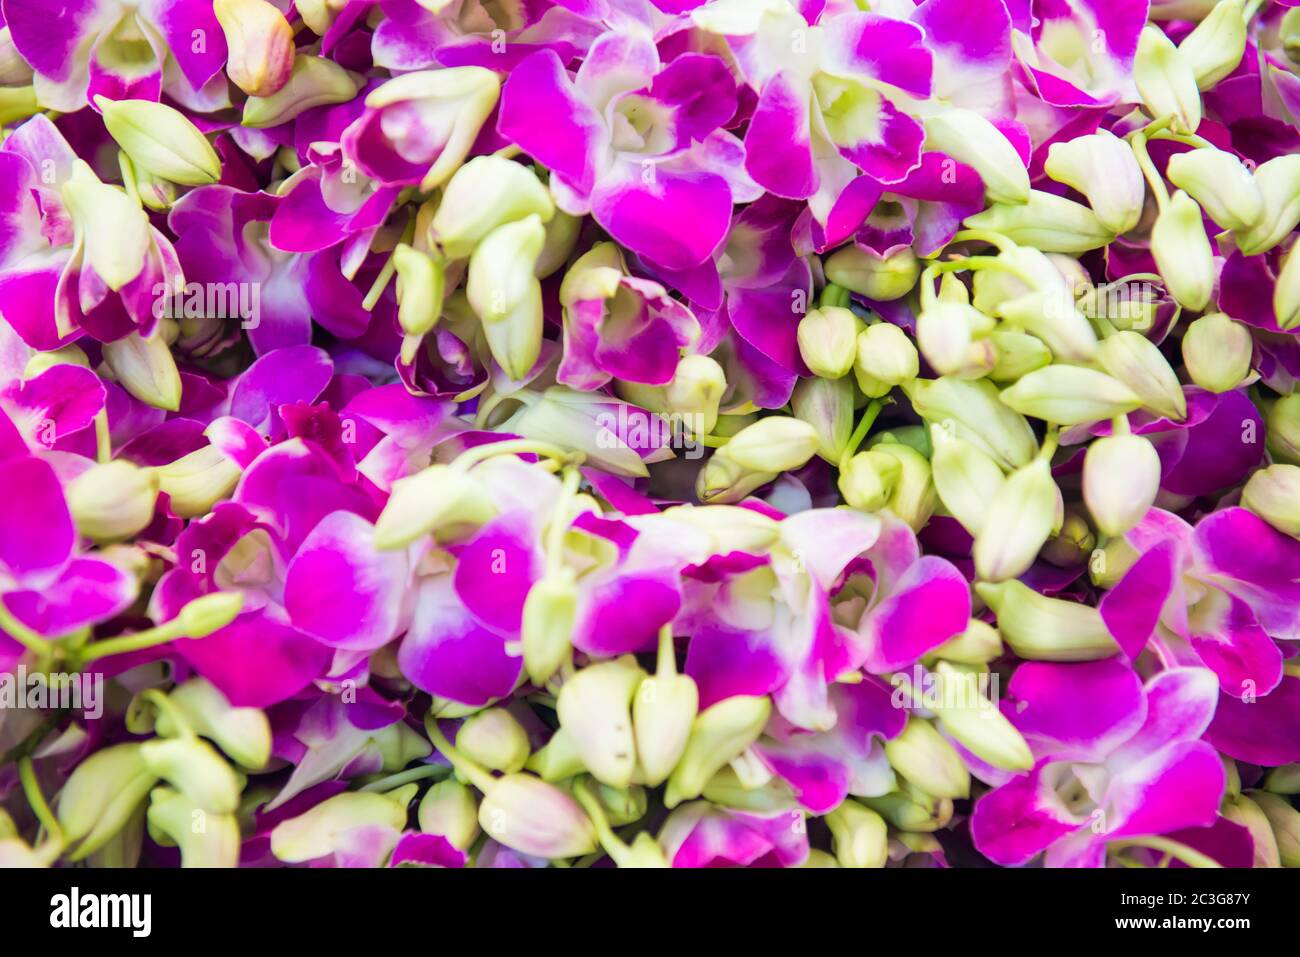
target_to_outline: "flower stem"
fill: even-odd
[[[842,454],[839,465],[841,469],[845,468],[848,462],[856,453],[858,448],[865,439],[870,429],[876,420],[884,405],[884,401],[880,399],[873,399],[866,407]]]
[[[1179,842],[1160,836],[1149,836],[1112,842],[1108,845],[1110,849],[1121,850],[1131,847],[1140,847],[1165,853],[1193,868],[1219,868],[1223,866],[1207,855]]]
[[[61,846],[64,842],[63,831],[45,799],[35,774],[32,758],[25,755],[19,762],[19,775],[23,791],[34,813],[51,839]]]

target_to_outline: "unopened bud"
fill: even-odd
[[[1004,468],[1018,467],[1026,464],[1037,454],[1038,444],[1032,429],[1024,417],[1001,402],[997,388],[990,382],[942,377],[930,380],[917,379],[903,386],[916,412],[929,423],[951,424],[954,435],[974,444],[992,457]]]
[[[1300,537],[1300,467],[1288,464],[1274,464],[1253,474],[1243,489],[1241,501],[1245,507],[1285,534]]]
[[[838,487],[846,502],[850,507],[869,512],[875,512],[885,507],[902,475],[902,464],[897,457],[878,451],[865,451],[855,454],[841,471],[838,480]]]
[[[426,833],[439,834],[455,847],[466,852],[480,834],[477,816],[478,804],[471,789],[455,779],[447,779],[434,784],[420,801],[417,814],[420,830]]]
[[[1211,147],[1207,147],[1176,154],[1169,159],[1167,166],[1168,179],[1192,198],[1214,222],[1227,230],[1246,230],[1255,225],[1264,215],[1263,198],[1251,172],[1234,154]]]
[[[243,607],[245,599],[242,591],[215,591],[192,600],[182,607],[174,620],[178,629],[185,637],[196,638],[207,636],[231,623],[238,615]]]
[[[183,868],[233,868],[238,866],[241,841],[238,821],[234,813],[212,813],[184,794],[167,787],[158,787],[151,792],[147,820],[150,834],[159,844],[171,844],[180,848]]]
[[[1080,253],[1107,245],[1115,236],[1088,207],[1063,197],[1037,190],[1031,190],[1027,202],[1021,205],[996,205],[964,220],[970,228],[998,232],[1017,243],[1047,252]]]
[[[287,123],[306,111],[317,107],[346,102],[355,98],[358,86],[348,71],[330,59],[316,56],[296,55],[289,78],[273,93],[267,96],[252,96],[245,102],[241,125],[252,128],[263,129]]]
[[[655,787],[669,777],[685,751],[694,720],[698,713],[698,691],[695,681],[687,675],[655,674],[642,681],[633,700],[633,719],[637,755],[645,785]]]
[[[1158,493],[1161,474],[1160,459],[1150,441],[1141,436],[1130,434],[1116,434],[1095,439],[1088,448],[1084,462],[1083,495],[1089,511],[1101,532],[1110,537],[1118,537],[1134,527],[1149,511]]]
[[[586,767],[598,780],[615,788],[624,788],[629,785],[636,768],[637,757],[631,712],[633,696],[645,675],[631,655],[617,660],[590,665],[566,680],[558,695],[556,707],[561,726],[571,738]]]
[[[1003,655],[1003,648],[1000,636],[995,628],[980,619],[971,618],[967,628],[930,652],[927,657],[960,663],[980,665],[985,664]]]
[[[960,756],[950,743],[924,718],[910,715],[903,730],[897,736],[885,742],[884,749],[885,755],[891,766],[905,779],[917,787],[937,797],[964,798],[970,795],[970,775]]]
[[[883,257],[870,250],[852,244],[838,250],[825,260],[824,266],[827,279],[837,285],[874,301],[890,301],[898,299],[907,294],[915,284],[920,274],[920,262],[910,247],[904,247]]]
[[[1253,339],[1249,328],[1221,313],[1211,313],[1197,319],[1189,325],[1182,341],[1182,354],[1189,375],[1196,384],[1212,392],[1220,393],[1229,391],[1240,385],[1250,372],[1254,346]]]
[[[1173,116],[1175,128],[1185,134],[1195,133],[1201,122],[1202,108],[1196,75],[1190,62],[1159,27],[1149,24],[1141,32],[1133,65],[1133,79],[1144,104],[1153,117]]]
[[[555,214],[546,225],[546,241],[535,266],[535,273],[540,280],[544,280],[558,271],[565,265],[577,244],[585,219],[556,209]]]
[[[899,830],[911,832],[931,833],[945,827],[951,821],[954,809],[952,800],[927,794],[909,783],[903,782],[898,790],[880,797],[865,799],[861,802],[881,814],[890,825]]]
[[[70,178],[61,188],[61,196],[71,216],[84,237],[84,260],[112,291],[119,291],[141,273],[152,242],[148,217],[138,203],[119,188],[100,182],[88,165],[77,160]]]
[[[195,737],[180,737],[170,739],[156,738],[141,745],[141,758],[150,771],[176,788],[198,807],[210,812],[231,813],[237,809],[242,785],[240,778],[209,744]]]
[[[683,801],[697,798],[715,773],[743,753],[757,738],[766,724],[771,711],[771,702],[767,697],[733,696],[718,702],[703,711],[695,718],[685,751],[669,779],[664,800],[665,806],[672,808]]]
[[[738,432],[726,445],[727,457],[742,467],[751,471],[780,472],[801,468],[816,452],[820,441],[816,429],[808,423],[789,416],[774,415],[766,417]]]
[[[375,525],[375,547],[385,550],[403,548],[431,532],[447,532],[469,528],[478,528],[495,517],[496,509],[482,484],[465,471],[441,464],[435,464],[418,473],[395,481],[388,502]]]
[[[1290,763],[1270,769],[1264,779],[1263,788],[1273,793],[1291,795],[1300,794],[1300,763]]]
[[[60,792],[57,810],[57,818],[68,846],[81,842],[68,859],[75,861],[83,859],[102,847],[123,828],[158,779],[147,766],[140,752],[141,744],[130,742],[107,747],[94,752],[75,768]]]
[[[466,291],[470,303],[483,322],[483,329],[494,359],[512,379],[523,380],[540,356],[543,328],[542,288],[534,273],[534,266],[545,242],[545,229],[539,216],[532,214],[524,219],[499,226],[482,239],[470,259]]]
[[[1186,419],[1187,409],[1186,398],[1176,374],[1158,347],[1143,335],[1132,331],[1119,331],[1109,336],[1101,343],[1098,358],[1105,371],[1129,388],[1140,398],[1143,407],[1175,421]]]
[[[163,338],[156,332],[147,338],[133,332],[123,338],[103,345],[103,357],[118,383],[134,397],[152,407],[175,412],[180,406],[182,387],[179,372],[170,350]]]
[[[837,463],[852,434],[855,392],[852,381],[846,378],[838,379],[810,378],[801,380],[795,387],[791,401],[791,409],[796,418],[812,426],[817,433],[819,442],[817,453],[828,462]]]
[[[1279,271],[1274,288],[1273,301],[1274,316],[1280,329],[1290,331],[1300,324],[1300,251],[1300,243],[1296,243],[1287,253]]]
[[[258,708],[232,706],[221,691],[205,679],[196,676],[168,693],[168,699],[193,731],[216,742],[226,754],[243,767],[255,770],[264,767],[270,759],[272,743],[270,724],[264,712]],[[181,732],[173,723],[170,710],[160,710],[156,720],[158,734],[173,737]]]
[[[1253,178],[1263,198],[1263,215],[1253,227],[1236,234],[1238,247],[1244,255],[1251,256],[1268,251],[1288,237],[1300,222],[1300,154],[1288,153],[1269,160],[1257,167]]]
[[[980,690],[980,676],[969,671],[958,669],[941,660],[936,667],[937,676],[944,682],[945,692],[932,708],[942,728],[974,756],[994,767],[1013,772],[1030,770],[1034,762],[1033,756],[1021,733]]]
[[[300,863],[326,857],[333,854],[349,831],[365,827],[383,827],[398,831],[405,829],[407,820],[407,804],[405,791],[398,797],[374,792],[354,791],[334,795],[299,816],[281,822],[271,831],[271,850],[275,857],[284,863]]]
[[[274,94],[288,82],[294,65],[295,47],[293,31],[283,14],[267,0],[215,0],[214,12],[225,36],[228,52],[226,71],[232,82],[249,96],[264,97]]]
[[[890,441],[881,441],[872,445],[870,451],[893,458],[900,464],[900,471],[885,506],[915,531],[919,531],[930,519],[939,501],[932,478],[930,463],[920,452],[908,445]]]
[[[1200,91],[1208,91],[1234,71],[1242,59],[1247,41],[1247,26],[1244,11],[1244,0],[1219,0],[1178,46],[1179,57],[1190,66]]]
[[[571,637],[577,612],[577,589],[572,571],[564,568],[556,572],[548,574],[533,585],[525,600],[522,617],[521,636],[525,667],[534,684],[543,685],[569,658],[572,651]]]
[[[586,768],[571,736],[561,728],[557,728],[546,745],[533,753],[526,765],[527,770],[532,771],[545,781],[552,782],[563,780],[584,772]]]
[[[479,806],[479,822],[485,832],[495,840],[521,853],[552,859],[578,857],[596,850],[596,837],[591,821],[572,797],[559,788],[528,774],[519,773],[505,776],[496,780]]]
[[[466,719],[458,731],[455,743],[457,748],[469,758],[490,769],[510,773],[521,771],[532,752],[526,731],[505,708],[488,708]]]
[[[1124,234],[1136,226],[1143,210],[1145,194],[1145,181],[1132,149],[1128,143],[1104,129],[1094,133],[1051,145],[1044,168],[1047,175],[1083,194],[1100,222],[1115,234]]]
[[[990,378],[999,382],[1014,382],[1027,373],[1051,364],[1053,357],[1052,351],[1035,335],[1008,329],[998,329],[989,334],[988,340],[993,349],[994,364],[989,373]]]
[[[850,868],[883,868],[888,859],[888,830],[885,820],[876,812],[851,799],[847,799],[823,818],[831,832],[835,859],[839,866]]]
[[[1016,384],[1001,392],[1001,401],[1014,411],[1060,425],[1076,425],[1104,420],[1133,411],[1141,405],[1141,399],[1120,381],[1102,372],[1079,366],[1054,365],[1026,374]]]
[[[860,331],[856,341],[856,352],[853,366],[856,380],[862,392],[870,398],[878,398],[888,393],[893,387],[912,380],[919,374],[919,356],[916,347],[902,329],[888,322],[877,322]]]
[[[999,581],[1020,576],[1031,566],[1039,551],[1053,532],[1059,501],[1059,494],[1046,458],[1038,458],[1029,464],[1011,473],[989,503],[983,526],[975,537],[973,553],[978,576],[985,581]]]
[[[99,544],[127,539],[146,527],[152,519],[158,491],[157,474],[139,468],[123,459],[93,466],[75,479],[68,487],[68,504],[79,532]]]
[[[931,459],[933,479],[939,498],[947,509],[971,535],[978,535],[984,525],[990,503],[994,501],[1005,481],[1005,477],[997,462],[976,446],[954,435],[941,425],[933,425],[931,429],[931,438],[934,450]]]
[[[1094,358],[1097,347],[1097,337],[1091,325],[1078,307],[1072,294],[1062,282],[1001,302],[995,312],[1010,325],[1031,333],[1043,341],[1059,359],[1069,362],[1086,362]]]
[[[997,626],[1005,642],[1020,657],[1031,660],[1056,661],[1086,661],[1109,657],[1118,651],[1118,646],[1106,627],[1097,609],[1080,603],[1044,596],[1017,580],[997,582],[979,582],[973,588],[997,615]]]
[[[431,331],[441,317],[445,288],[445,272],[441,261],[402,242],[393,251],[393,262],[397,273],[398,319],[403,331],[408,335],[421,336]]]
[[[1082,564],[1089,559],[1095,549],[1097,540],[1086,518],[1079,509],[1071,507],[1066,509],[1063,523],[1059,531],[1049,539],[1040,553],[1042,558],[1053,565],[1063,568],[1072,568]]]
[[[1294,393],[1280,398],[1268,408],[1266,419],[1266,432],[1268,449],[1273,456],[1292,463],[1300,464],[1300,393]]]
[[[705,435],[711,433],[716,425],[720,403],[727,387],[725,374],[720,364],[714,359],[708,356],[693,354],[684,357],[679,361],[673,379],[665,389],[664,395],[667,412],[685,417],[687,422],[699,428]]]
[[[994,319],[965,304],[937,301],[923,309],[917,317],[917,345],[931,367],[941,375],[952,375],[967,378],[978,378],[992,367],[994,356],[991,346],[975,341],[991,332],[996,324]]]
[[[1028,203],[1031,190],[1028,173],[1015,147],[993,124],[978,112],[966,109],[947,109],[925,120],[927,149],[944,153],[957,161],[973,168],[981,177],[989,202],[1014,205]]]
[[[214,149],[199,129],[183,114],[166,104],[145,100],[112,100],[98,95],[95,100],[101,111],[105,127],[137,167],[163,179],[183,185],[198,186],[217,182],[221,175],[221,162]]]
[[[1109,540],[1103,547],[1094,551],[1089,561],[1089,577],[1093,584],[1099,588],[1108,589],[1114,587],[1136,562],[1140,555],[1126,539],[1121,537]]]
[[[206,514],[215,503],[231,494],[241,475],[240,468],[214,445],[206,445],[168,464],[152,469],[158,479],[160,492],[169,495],[169,509],[180,518],[190,518]]]
[[[1282,866],[1278,844],[1270,820],[1258,803],[1245,793],[1226,797],[1220,809],[1220,814],[1226,819],[1247,829],[1250,833],[1254,848],[1252,866],[1258,868],[1278,868]]]
[[[1277,844],[1281,866],[1289,868],[1300,867],[1300,812],[1284,797],[1265,791],[1251,791],[1249,795],[1269,821]]]
[[[541,183],[530,168],[502,157],[489,155],[476,157],[457,170],[445,186],[443,198],[431,222],[433,235],[449,259],[466,258],[486,236],[500,226],[535,215],[544,223],[550,221],[555,212],[554,203],[546,186]],[[529,270],[533,269],[545,243],[545,229],[541,243],[530,261]]]
[[[807,313],[799,323],[797,337],[801,357],[815,376],[836,379],[846,375],[852,367],[856,355],[858,331],[862,328],[862,321],[847,308],[826,306]]]

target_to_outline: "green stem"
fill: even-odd
[[[587,780],[583,779],[577,781],[572,789],[574,796],[592,821],[599,843],[616,865],[623,867],[631,849],[612,829],[603,809],[594,795],[590,792]]]
[[[571,524],[570,507],[575,498],[581,479],[580,472],[576,468],[568,467],[564,473],[561,490],[554,507],[552,520],[547,530],[546,555],[548,571],[557,573],[563,565],[564,551],[564,540]]]
[[[443,765],[425,764],[383,777],[367,784],[360,788],[360,792],[384,792],[411,782],[431,778],[446,778],[451,770]]]
[[[168,696],[158,689],[148,689],[141,693],[141,698],[150,702],[170,719],[177,730],[183,738],[191,739],[195,737],[195,732],[182,712]]]
[[[464,471],[492,457],[508,454],[534,454],[576,464],[582,454],[571,452],[551,443],[526,439],[518,439],[485,444],[473,447],[461,453],[452,464],[454,468]]]
[[[1038,454],[1040,458],[1050,461],[1059,446],[1059,427],[1055,425],[1049,426]]]
[[[1009,238],[999,233],[989,230],[968,229],[957,232],[949,243],[969,241],[986,243],[995,247],[1002,253],[1016,248],[1017,244]]]
[[[819,306],[824,307],[833,306],[847,308],[851,301],[851,294],[849,290],[832,283],[828,283],[823,290],[819,299]]]
[[[1109,843],[1109,848],[1119,850],[1131,847],[1138,847],[1163,852],[1194,868],[1222,868],[1219,863],[1205,854],[1179,842],[1161,836],[1151,836],[1147,837],[1128,839]]]
[[[857,451],[883,408],[885,402],[881,399],[873,399],[866,407],[840,458],[839,467],[844,469]]]
[[[673,630],[670,624],[662,626],[659,635],[656,670],[656,676],[662,678],[676,676],[676,651]]]
[[[52,643],[28,627],[11,614],[2,601],[0,601],[0,628],[10,636],[43,659],[49,659],[54,653],[55,647]]]
[[[111,437],[106,409],[102,409],[96,415],[94,421],[95,429],[97,461],[101,464],[105,464],[111,461],[112,455]]]
[[[184,629],[176,619],[150,629],[129,635],[96,642],[77,653],[75,657],[81,667],[97,659],[113,655],[142,650],[168,643],[187,636]]]
[[[1169,202],[1169,195],[1166,185],[1156,169],[1147,149],[1147,138],[1141,131],[1132,136],[1130,144],[1139,165],[1155,197],[1159,210],[1163,211]]]
[[[480,765],[461,754],[447,739],[438,726],[436,717],[430,712],[425,718],[425,728],[430,741],[441,754],[448,759],[454,768],[484,794],[488,794],[495,784],[495,778]]]
[[[50,838],[60,845],[64,843],[63,831],[45,799],[35,774],[33,762],[30,756],[24,756],[19,762],[19,772],[22,788],[30,806]]]
[[[362,303],[362,308],[369,312],[374,309],[396,272],[396,262],[391,253],[388,257]],[[410,244],[414,237],[415,229],[415,220],[411,219],[404,230],[401,239],[402,243]]]

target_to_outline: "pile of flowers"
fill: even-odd
[[[1272,0],[1,0],[0,46],[0,864],[132,866],[1299,866],[1300,858],[1300,457],[1300,9]]]

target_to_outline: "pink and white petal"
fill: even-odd
[[[806,199],[817,191],[819,180],[813,154],[810,113],[812,89],[807,81],[783,71],[775,75],[765,86],[745,137],[745,169],[760,186],[779,196],[791,199]]]
[[[1067,664],[1028,662],[1021,664],[1012,677],[1002,707],[1005,714],[1018,727],[1036,756],[1093,763],[1100,761],[1134,735],[1145,724],[1148,705],[1138,676],[1116,657],[1099,661]]]
[[[781,540],[798,562],[794,570],[796,574],[806,571],[823,591],[829,591],[850,561],[874,545],[880,536],[881,522],[877,516],[855,510],[842,508],[817,508],[791,515],[780,523]]]
[[[644,89],[650,85],[659,69],[659,56],[653,42],[645,35],[610,31],[602,35],[592,46],[585,57],[576,75],[574,83],[577,96],[603,115],[613,100],[621,94]]]
[[[1284,662],[1281,650],[1260,625],[1254,613],[1245,602],[1218,590],[1211,590],[1188,614],[1188,641],[1204,663],[1218,676],[1219,684],[1224,693],[1239,698],[1245,698],[1268,694],[1277,686],[1282,677]]]
[[[1248,701],[1221,694],[1214,719],[1205,735],[1205,740],[1230,757],[1267,767],[1300,761],[1300,678],[1284,675],[1278,686],[1269,694]]]
[[[32,587],[44,587],[57,575],[72,555],[76,539],[76,533],[60,482],[52,467],[41,459],[21,457],[0,461],[0,488],[5,490],[0,499],[0,570],[10,587],[27,583]]]
[[[696,629],[689,644],[684,671],[697,682],[701,709],[732,696],[760,696],[768,694],[785,680],[788,669],[779,657],[765,633],[726,628],[714,623],[705,623]]]
[[[933,64],[933,55],[924,42],[926,34],[915,23],[870,13],[846,13],[832,18],[824,23],[826,44],[824,70],[831,74],[853,78],[867,77],[880,83],[887,84],[921,98],[928,98],[931,93]]]
[[[1195,667],[1175,667],[1159,673],[1149,680],[1144,689],[1147,702],[1147,715],[1142,727],[1106,760],[1106,765],[1114,772],[1121,772],[1141,762],[1159,750],[1175,742],[1197,740],[1202,736],[1212,721],[1219,698],[1217,681],[1208,669]]]
[[[1005,866],[1019,866],[1025,864],[1060,840],[1078,830],[1084,822],[1066,808],[1044,779],[1042,764],[1033,771],[987,793],[975,803],[970,823],[971,836],[976,850],[995,863]]]
[[[920,165],[925,133],[921,123],[895,106],[889,99],[880,95],[874,129],[857,142],[837,144],[841,155],[852,162],[870,176],[886,184],[899,182]]]
[[[596,573],[582,583],[573,637],[574,647],[588,654],[605,657],[645,651],[654,645],[660,629],[674,619],[681,608],[682,600],[677,570],[667,568],[635,571],[616,570],[609,573]]]
[[[73,0],[61,5],[58,17],[52,22],[49,9],[40,4],[9,0],[4,5],[4,19],[14,43],[22,57],[37,73],[37,91],[41,104],[62,111],[74,111],[84,106],[89,52],[99,35],[113,26],[123,13],[116,0]]]
[[[411,625],[399,649],[397,660],[403,674],[417,687],[426,692],[469,705],[483,705],[507,695],[515,688],[522,670],[523,658],[507,654],[503,637],[481,626],[466,611],[456,593],[450,575],[422,582],[416,601]]]
[[[382,552],[375,548],[373,526],[355,513],[340,511],[324,517],[306,538],[285,572],[284,603],[293,625],[333,648],[372,651],[388,643],[398,631],[408,568],[404,552]]]
[[[839,806],[849,793],[852,773],[846,763],[821,749],[823,734],[792,735],[788,741],[762,739],[754,745],[754,751],[769,770],[789,784],[796,798],[803,807],[815,815],[823,815]]]
[[[1103,597],[1098,606],[1103,621],[1129,659],[1136,660],[1159,624],[1167,603],[1177,594],[1181,595],[1180,580],[1180,546],[1172,540],[1165,540],[1146,552]]]
[[[1004,3],[999,0],[925,0],[913,14],[911,19],[925,31],[925,43],[934,54],[934,72],[933,95],[956,106],[973,109],[986,116],[1008,115],[1013,108],[1010,95],[1011,21]]]
[[[13,614],[30,628],[44,635],[55,637],[69,634],[83,627],[106,621],[125,611],[137,597],[140,588],[135,576],[104,560],[80,556],[69,562],[49,587],[41,590],[11,592],[4,596],[4,603]]]
[[[1211,514],[1198,523],[1191,543],[1199,574],[1241,598],[1251,606],[1265,631],[1275,639],[1300,639],[1300,581],[1296,577],[1300,564],[1300,541],[1277,531],[1257,516],[1242,508],[1228,508]]]
[[[224,67],[228,53],[224,33],[214,14],[212,4],[204,0],[144,0],[138,8],[143,18],[159,31],[188,83],[196,90],[200,89]]]
[[[1106,842],[1104,837],[1094,833],[1091,828],[1084,828],[1061,839],[1048,848],[1044,855],[1043,864],[1044,868],[1097,868],[1104,867],[1106,862]]]
[[[538,531],[534,517],[527,512],[515,510],[503,513],[484,526],[459,554],[454,576],[455,588],[467,611],[483,625],[503,635],[514,636],[520,630],[524,602],[533,585],[544,573],[544,556],[538,544]]]
[[[676,167],[672,164],[642,166],[625,159],[600,178],[591,195],[592,213],[597,222],[620,244],[669,269],[686,269],[708,260],[725,238],[731,223],[732,203],[729,185],[725,179],[708,171]]]
[[[1107,790],[1105,808],[1110,826],[1108,836],[1113,839],[1135,836],[1164,834],[1177,829],[1210,825],[1216,818],[1226,782],[1226,773],[1219,755],[1211,745],[1201,741],[1178,741],[1157,751],[1113,777]]]
[[[860,665],[873,674],[892,672],[911,664],[967,627],[970,618],[971,602],[968,582],[951,563],[935,556],[924,556],[903,574],[891,594],[865,614],[858,627]]]
[[[195,670],[217,687],[234,706],[264,708],[288,699],[325,674],[332,658],[331,649],[293,627],[258,612],[239,616],[233,623],[204,638],[178,640],[171,645]]]

